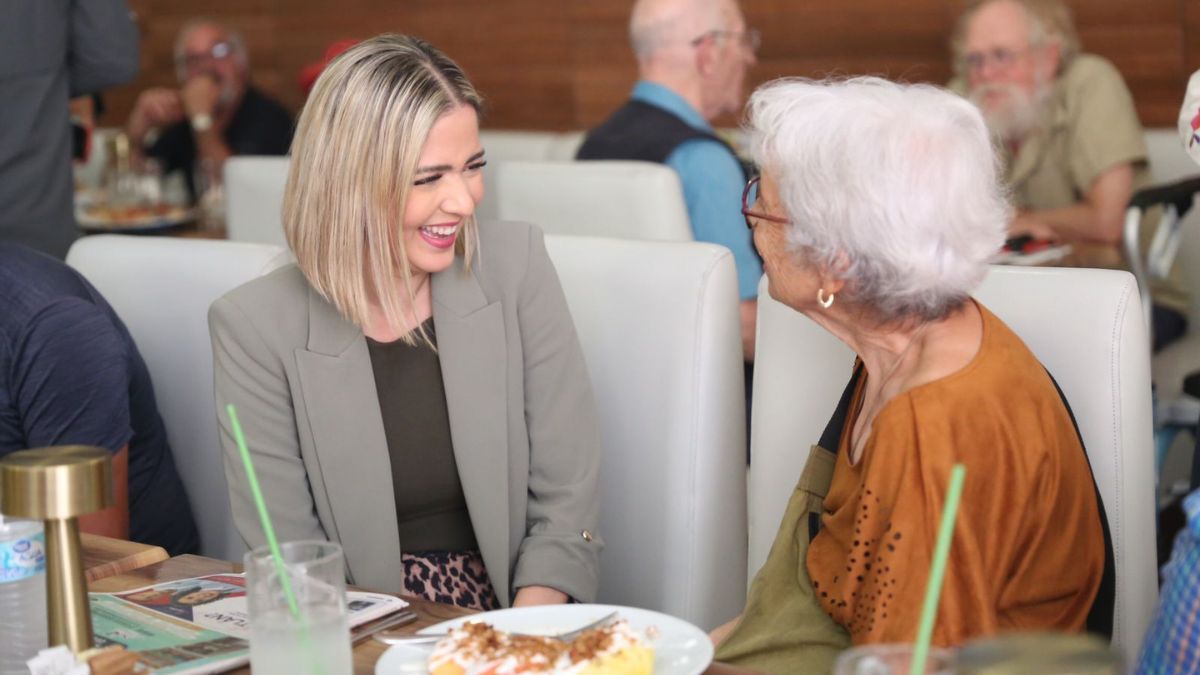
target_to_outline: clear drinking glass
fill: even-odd
[[[322,541],[301,541],[280,544],[286,577],[289,581],[298,606],[298,619],[292,612],[279,571],[268,547],[263,546],[245,554],[246,584],[250,622],[251,667],[253,672],[325,675],[350,675],[352,668],[351,648],[346,603],[343,553],[339,544]]]
[[[908,675],[911,668],[914,644],[869,644],[849,649],[840,654],[834,665],[834,675]],[[956,672],[953,667],[953,652],[938,648],[930,648],[924,672],[928,675],[951,675]]]

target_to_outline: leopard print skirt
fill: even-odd
[[[501,605],[495,593],[482,558],[478,551],[427,551],[415,553],[402,553],[401,557],[404,570],[403,584],[406,593],[428,600],[483,611],[499,609]]]

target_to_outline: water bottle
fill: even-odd
[[[0,675],[26,675],[30,672],[25,662],[47,647],[48,639],[46,597],[46,574],[45,543],[42,523],[38,521],[11,519],[0,515],[0,637]]]

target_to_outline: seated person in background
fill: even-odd
[[[933,642],[946,646],[1005,630],[1106,631],[1112,622],[1112,558],[1102,506],[1068,409],[1047,372],[1018,336],[970,294],[986,274],[987,262],[1001,244],[1010,215],[985,124],[974,106],[944,90],[863,78],[833,83],[786,80],[766,85],[750,97],[749,112],[752,157],[762,169],[756,199],[747,188],[746,211],[774,298],[808,316],[858,353],[849,386],[819,445],[813,448],[767,561],[753,581],[743,616],[713,633],[720,644],[716,659],[772,672],[828,672],[837,652],[850,644],[913,641],[951,468],[961,462],[968,470]]]
[[[159,416],[148,371],[128,331],[105,300],[84,278],[60,261],[20,246],[0,243],[0,456],[19,450],[58,445],[84,444],[102,447],[112,452],[116,501],[113,507],[81,519],[84,531],[161,546],[172,555],[197,552],[198,536],[184,489],[177,474],[163,423]]]
[[[180,89],[151,88],[139,95],[126,126],[133,151],[161,161],[163,174],[182,169],[194,199],[203,187],[220,178],[224,160],[233,155],[287,155],[293,130],[292,118],[285,109],[249,84],[249,67],[246,46],[238,33],[212,21],[196,20],[184,25],[175,44],[175,63]],[[197,170],[203,170],[207,175],[196,177]]]
[[[716,136],[709,121],[723,114],[740,112],[744,99],[743,83],[747,69],[754,64],[759,32],[748,28],[735,0],[638,0],[631,13],[630,36],[639,66],[639,79],[628,102],[602,124],[588,134],[577,154],[577,160],[640,160],[666,164],[679,175],[695,240],[723,245],[733,252],[738,274],[744,358],[753,362],[757,289],[763,271],[739,213],[738,196],[748,177],[731,147]]]
[[[1082,53],[1068,8],[1058,0],[975,0],[960,19],[952,43],[958,77],[951,86],[967,96],[980,108],[999,145],[1007,182],[1019,213],[1009,224],[1009,236],[1030,235],[1039,239],[1106,245],[1120,251],[1127,205],[1134,192],[1149,185],[1150,175],[1142,130],[1130,91],[1113,64],[1098,56]],[[1152,287],[1155,350],[1185,333],[1188,297],[1174,272],[1169,281]],[[1141,237],[1145,251],[1158,221],[1157,213],[1144,219]],[[1123,257],[1115,251],[1108,259],[1116,266]]]
[[[458,65],[422,39],[384,34],[354,46],[333,60],[318,78],[299,120],[282,213],[284,232],[298,262],[236,289],[214,303],[210,313],[218,409],[236,403],[277,535],[283,540],[330,539],[343,545],[348,575],[355,584],[478,608],[593,600],[596,594],[601,540],[597,535],[599,436],[587,369],[561,287],[538,228],[518,223],[475,224],[474,212],[483,192],[484,155],[477,130],[481,99]],[[265,542],[228,420],[220,414],[234,521],[249,546]]]

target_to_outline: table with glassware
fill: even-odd
[[[89,585],[89,591],[109,593],[120,592],[159,583],[215,574],[238,572],[242,566],[238,564],[192,555],[183,555],[92,581]],[[416,613],[416,619],[402,626],[385,631],[389,635],[411,635],[422,629],[450,620],[472,615],[473,611],[450,605],[431,602],[413,597],[403,597],[410,604],[407,609]],[[377,664],[389,646],[372,638],[365,638],[353,645],[352,656],[354,673],[375,673]],[[720,664],[713,664],[704,671],[708,675],[752,675],[751,671]],[[355,635],[371,628],[373,622],[355,629]],[[251,672],[247,666],[232,672],[244,673]],[[379,623],[387,621],[385,616]]]

